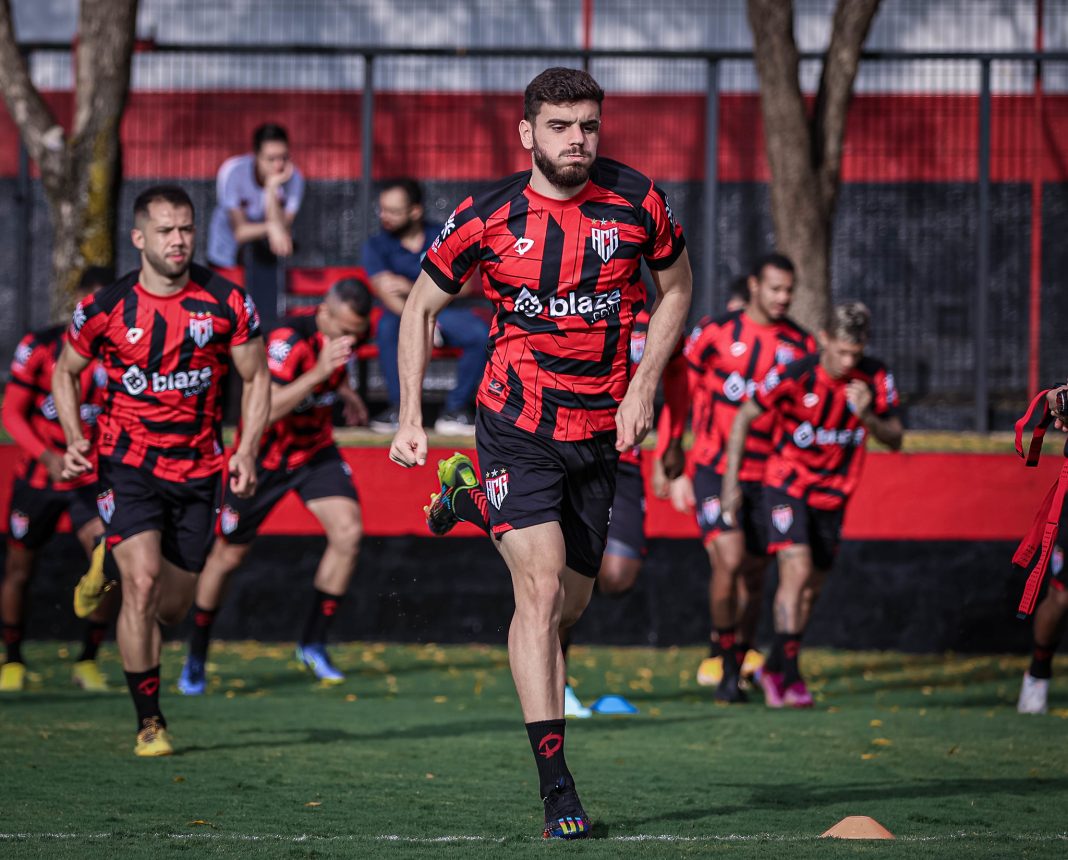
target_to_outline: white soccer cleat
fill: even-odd
[[[1047,714],[1047,703],[1050,679],[1038,679],[1025,672],[1017,704],[1017,711],[1022,714]]]
[[[566,685],[564,693],[564,716],[567,717],[584,719],[592,716],[593,712],[590,708],[583,706],[573,689],[570,685]]]

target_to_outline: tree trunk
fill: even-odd
[[[115,257],[114,237],[119,161],[119,129],[128,91],[138,0],[81,0],[78,39],[75,57],[75,111],[71,129],[65,133],[35,88],[15,39],[9,0],[0,0],[0,81],[6,104],[31,157],[37,162],[50,208],[53,230],[51,316],[58,321],[69,313],[81,274],[88,265],[113,265]]]
[[[760,84],[767,157],[771,173],[771,208],[778,249],[790,256],[797,268],[798,282],[791,314],[811,331],[824,327],[830,304],[830,260],[832,228],[838,188],[845,123],[861,50],[880,0],[838,0],[829,48],[825,56],[815,108],[810,117],[799,83],[799,58],[793,27],[794,5],[788,0],[748,0],[748,17],[753,36],[755,61]]]

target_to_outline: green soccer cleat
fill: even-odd
[[[438,477],[440,484],[440,491],[432,494],[430,504],[424,507],[428,528],[435,535],[444,535],[454,527],[459,521],[453,510],[453,497],[456,492],[466,491],[478,486],[477,474],[469,457],[464,454],[457,452],[447,459],[438,461]]]

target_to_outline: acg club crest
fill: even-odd
[[[485,474],[484,485],[486,496],[489,501],[496,509],[500,510],[502,504],[508,493],[509,477],[506,469],[501,469],[495,468]]]
[[[209,314],[198,314],[191,317],[189,321],[189,330],[190,336],[197,346],[201,348],[205,347],[211,339],[213,335],[213,317]]]
[[[231,535],[236,529],[239,522],[239,516],[238,512],[228,505],[223,505],[220,515],[220,529],[224,535]]]
[[[778,531],[783,534],[787,533],[794,521],[794,515],[791,505],[779,505],[772,508],[771,516],[772,521]]]
[[[721,512],[721,503],[718,496],[714,496],[703,499],[701,506],[701,513],[705,524],[710,526],[714,524],[719,520]]]
[[[593,247],[603,262],[607,263],[619,246],[619,229],[615,226],[610,227],[592,227],[591,232],[591,239]]]
[[[112,489],[109,489],[97,495],[97,508],[102,520],[107,524],[111,522],[115,509],[115,497]]]
[[[25,537],[28,532],[29,524],[29,517],[24,513],[17,510],[12,510],[10,517],[10,535],[16,540],[20,540]]]

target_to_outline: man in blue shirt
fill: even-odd
[[[400,315],[413,284],[419,274],[422,258],[443,227],[424,222],[423,190],[414,179],[400,178],[387,182],[379,191],[378,208],[381,231],[370,237],[363,247],[361,262],[383,307],[376,331],[380,367],[385,380],[390,406],[370,422],[371,429],[385,434],[397,431],[400,390],[397,362],[397,349]],[[456,382],[446,398],[443,412],[434,425],[435,433],[457,435],[474,433],[473,401],[486,363],[489,325],[472,306],[478,299],[460,297],[438,315],[435,339],[441,338],[444,345],[461,349]]]

